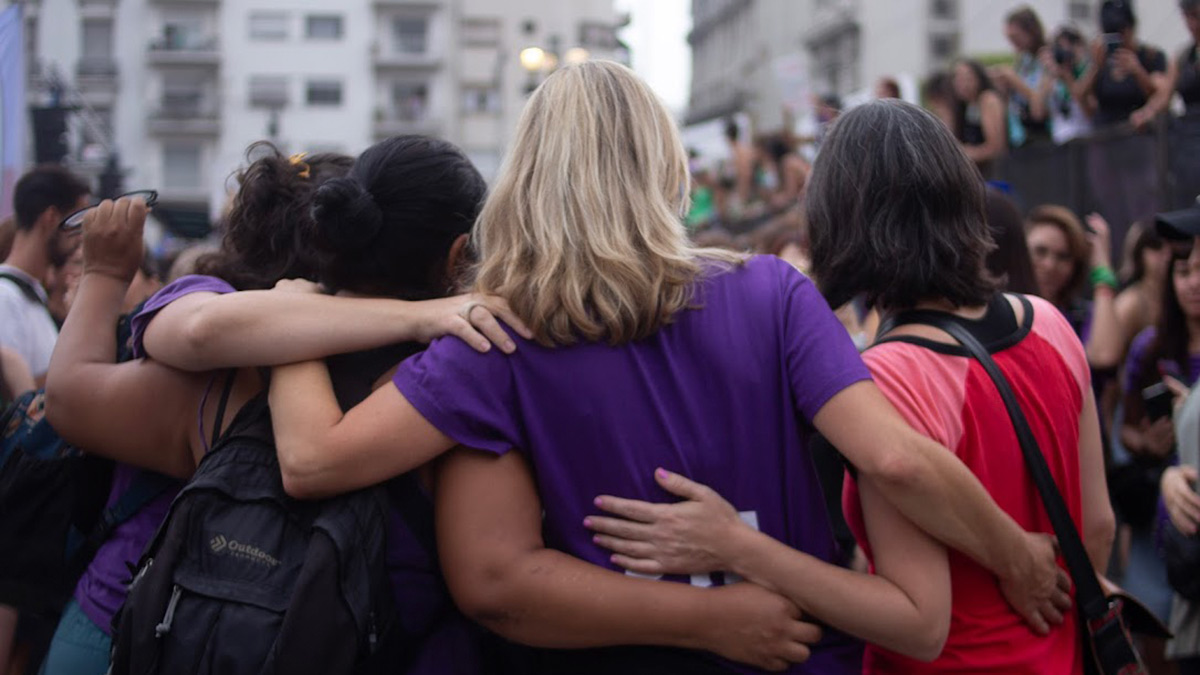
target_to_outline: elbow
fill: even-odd
[[[1110,554],[1115,540],[1116,522],[1114,513],[1110,505],[1106,502],[1102,510],[1094,518],[1090,518],[1083,536],[1089,550],[1096,551],[1096,559],[1102,561],[1107,560]]]
[[[922,481],[921,454],[920,448],[910,448],[908,442],[900,446],[873,453],[864,464],[855,467],[878,484],[900,491],[919,489]],[[911,431],[912,437],[924,440],[928,440]]]
[[[1092,369],[1101,371],[1114,369],[1121,363],[1121,355],[1118,349],[1104,346],[1100,347],[1093,347],[1089,345],[1086,351],[1087,360]]]
[[[513,595],[510,591],[513,574],[513,561],[504,562],[484,559],[471,562],[471,568],[447,577],[450,592],[459,610],[469,619],[506,639],[529,643],[530,636],[519,630],[519,610],[511,601]]]
[[[230,365],[222,363],[214,363],[208,357],[216,342],[225,331],[216,321],[216,316],[213,312],[207,311],[205,306],[201,306],[191,313],[182,321],[177,333],[170,337],[172,344],[170,365],[187,371],[200,372]]]
[[[312,458],[317,454],[310,451],[309,444],[301,442],[286,442],[278,439],[276,444],[283,488],[291,498],[303,500],[318,499],[335,495],[330,489],[325,478],[327,470]]]
[[[924,662],[931,662],[940,657],[948,638],[950,623],[950,618],[948,610],[944,617],[928,620],[923,628],[916,637],[911,650],[908,654],[911,658]]]

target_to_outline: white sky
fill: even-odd
[[[620,34],[631,50],[633,69],[650,84],[664,101],[680,117],[686,109],[691,76],[690,51],[686,39],[691,26],[690,0],[615,0],[614,4],[618,12],[630,12],[632,21]]]

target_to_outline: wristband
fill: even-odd
[[[1090,281],[1093,286],[1107,286],[1115,290],[1118,288],[1119,284],[1117,277],[1111,268],[1106,266],[1098,266],[1092,268],[1090,274]]]

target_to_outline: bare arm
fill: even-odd
[[[1124,334],[1117,316],[1115,298],[1115,288],[1099,283],[1094,290],[1090,333],[1085,349],[1089,364],[1094,368],[1101,370],[1116,367],[1120,362],[1125,350]],[[1092,230],[1088,237],[1091,250],[1090,263],[1093,269],[1104,268],[1111,270],[1110,257],[1110,229],[1105,219],[1097,213],[1087,215],[1087,221]]]
[[[116,363],[116,323],[128,284],[142,255],[141,229],[146,213],[144,205],[123,200],[115,205],[105,201],[84,227],[84,274],[77,292],[76,300],[58,339],[47,375],[46,410],[49,421],[64,439],[93,453],[176,477],[189,477],[195,468],[187,437],[188,426],[179,423],[181,411],[192,405],[194,376],[148,362]],[[95,262],[106,246],[112,251],[133,253],[124,257],[124,266],[98,267]]]
[[[983,162],[997,159],[1005,153],[1007,147],[1004,106],[999,96],[993,92],[984,92],[980,97],[980,103],[984,141],[981,145],[964,145],[964,151],[970,160],[977,162]]]
[[[910,428],[873,383],[861,382],[838,393],[818,413],[813,421],[818,430],[855,465],[863,478],[870,480],[877,490],[907,518],[950,548],[959,550],[998,576],[1006,598],[1036,630],[1048,632],[1047,620],[1061,622],[1060,608],[1070,604],[1061,587],[1069,584],[1066,575],[1057,565],[1053,542],[1044,535],[1028,533],[996,505],[975,476],[951,452]]]
[[[269,401],[285,491],[296,498],[325,497],[372,485],[422,465],[455,446],[455,442],[424,419],[394,386],[383,385],[350,411],[343,413],[336,399],[326,365],[319,361],[276,367],[272,374]]]
[[[820,632],[812,625],[799,622],[796,607],[776,595],[746,583],[715,589],[697,589],[683,584],[638,579],[607,570],[545,547],[541,536],[542,510],[528,465],[517,451],[499,457],[471,450],[457,450],[447,458],[440,474],[436,506],[439,548],[447,583],[458,604],[468,616],[509,639],[544,648],[581,648],[620,645],[655,645],[707,650],[744,663],[777,670],[808,658],[807,644],[816,641]]]
[[[20,355],[10,348],[0,346],[0,372],[3,376],[3,385],[14,398],[23,393],[36,388],[36,384],[29,367]]]
[[[1095,398],[1088,389],[1083,394],[1084,407],[1080,419],[1080,440],[1079,455],[1083,525],[1081,534],[1093,566],[1098,570],[1104,570],[1107,566],[1115,532],[1115,519],[1109,498],[1106,481],[1102,441]]]
[[[529,333],[501,300],[456,297],[417,303],[385,299],[345,298],[309,293],[279,293],[268,291],[246,291],[228,294],[196,293],[180,298],[162,309],[149,323],[143,340],[148,354],[165,364],[191,371],[204,371],[220,368],[283,365],[407,341],[428,341],[440,335],[456,335],[482,352],[490,348],[490,340],[509,352],[515,347],[490,314],[496,314],[525,336]],[[458,314],[469,303],[482,303],[489,312],[473,311],[470,322]]]

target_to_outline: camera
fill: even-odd
[[[1073,63],[1075,59],[1075,55],[1073,50],[1069,48],[1060,45],[1056,45],[1053,49],[1053,57],[1055,62],[1059,65],[1069,65]]]
[[[1102,33],[1115,34],[1120,33],[1134,25],[1135,19],[1130,5],[1125,0],[1106,0],[1100,8],[1100,17],[1101,29]]]

